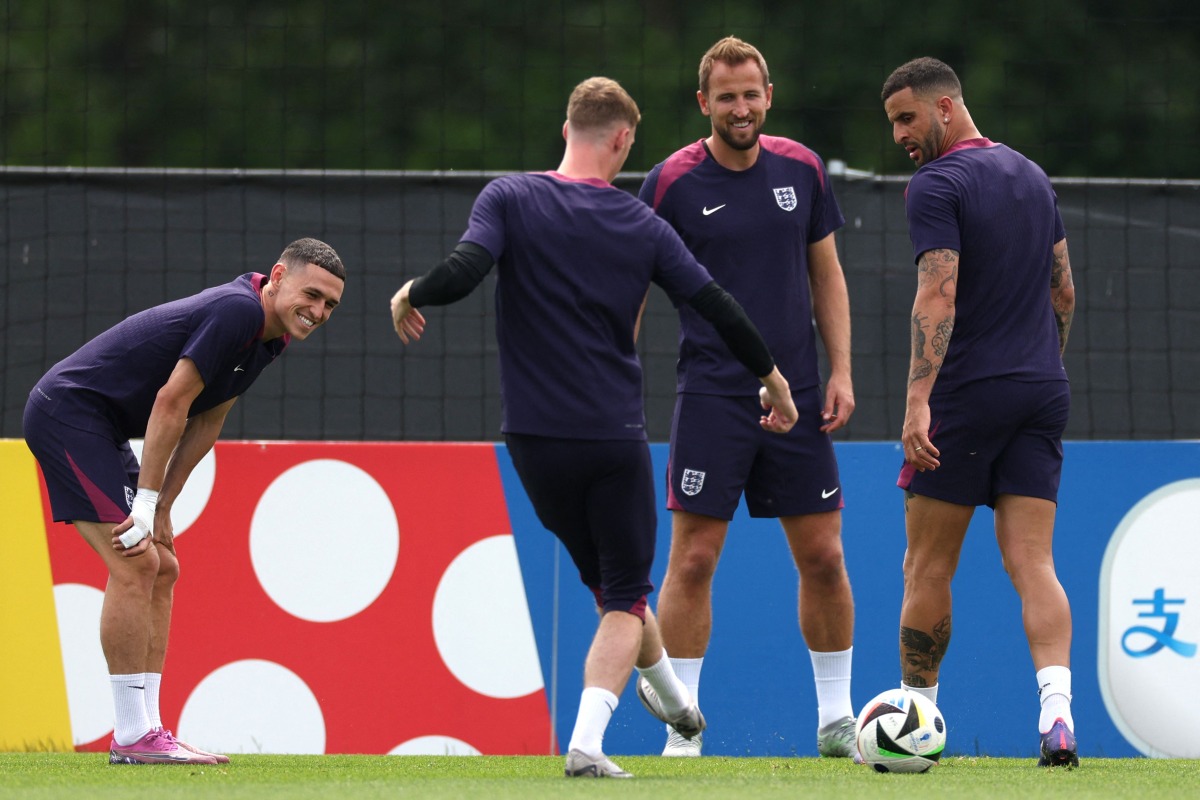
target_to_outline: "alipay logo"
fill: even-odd
[[[1100,588],[1098,674],[1101,691],[1110,716],[1125,738],[1145,755],[1155,757],[1200,758],[1200,716],[1179,713],[1179,699],[1193,694],[1200,679],[1200,479],[1188,479],[1164,486],[1143,498],[1125,515],[1110,539],[1102,564]]]

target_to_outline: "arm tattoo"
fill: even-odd
[[[1065,242],[1061,254],[1055,253],[1053,261],[1050,284],[1052,300],[1060,346],[1060,354],[1064,352],[1069,334],[1074,312],[1074,288],[1068,253]]]
[[[932,285],[937,285],[939,294],[946,296],[947,290],[953,288],[957,281],[958,263],[958,252],[948,249],[935,249],[923,253],[918,264],[918,286],[922,288]]]
[[[912,362],[908,382],[910,386],[917,381],[927,377],[934,372],[933,364],[925,355],[925,346],[926,338],[922,323],[922,317],[914,312],[912,319]]]
[[[951,619],[948,615],[935,625],[932,632],[926,632],[907,627],[901,627],[900,634],[903,680],[908,686],[921,687],[929,686],[931,678],[935,679],[950,639]]]
[[[911,388],[914,383],[939,372],[946,356],[954,325],[954,311],[935,324],[929,318],[914,310],[912,321],[912,354],[908,384]],[[956,250],[942,248],[924,252],[918,260],[918,297],[929,297],[928,289],[934,289],[941,298],[947,299],[951,309],[956,293],[959,254]],[[927,336],[926,323],[931,324],[930,350],[926,350]]]
[[[954,321],[953,318],[948,318],[941,321],[937,326],[934,337],[932,341],[933,351],[935,355],[944,360],[949,343],[953,330]]]

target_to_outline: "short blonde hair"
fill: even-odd
[[[702,57],[699,68],[699,87],[701,94],[708,95],[710,77],[717,62],[722,63],[730,67],[735,67],[747,61],[754,61],[758,66],[762,74],[764,89],[770,82],[767,64],[760,51],[751,44],[732,36],[728,36],[713,44]]]
[[[641,115],[636,103],[617,81],[603,77],[591,77],[578,84],[572,92],[567,106],[567,121],[572,128],[581,132],[595,131],[608,128],[615,123],[626,123],[633,129],[640,123]]]

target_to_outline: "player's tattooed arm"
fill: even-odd
[[[931,376],[936,378],[946,355],[953,332],[959,256],[956,251],[948,249],[937,249],[924,252],[918,260],[918,286],[912,316],[912,348],[908,386]]]
[[[1064,238],[1053,247],[1053,261],[1050,284],[1051,296],[1056,322],[1060,347],[1060,354],[1064,352],[1072,323],[1075,305],[1075,293],[1067,246],[1067,242]]]
[[[908,627],[901,627],[900,632],[903,680],[908,686],[923,687],[931,685],[930,681],[936,682],[936,677],[950,640],[951,621],[948,615],[934,626],[933,632],[927,632]]]

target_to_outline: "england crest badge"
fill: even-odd
[[[790,212],[797,208],[798,202],[794,187],[788,186],[789,187],[774,188],[773,190],[777,204],[782,209]]]
[[[682,475],[681,484],[681,489],[684,494],[690,496],[695,496],[702,490],[706,473],[703,471],[699,471],[685,468]]]

